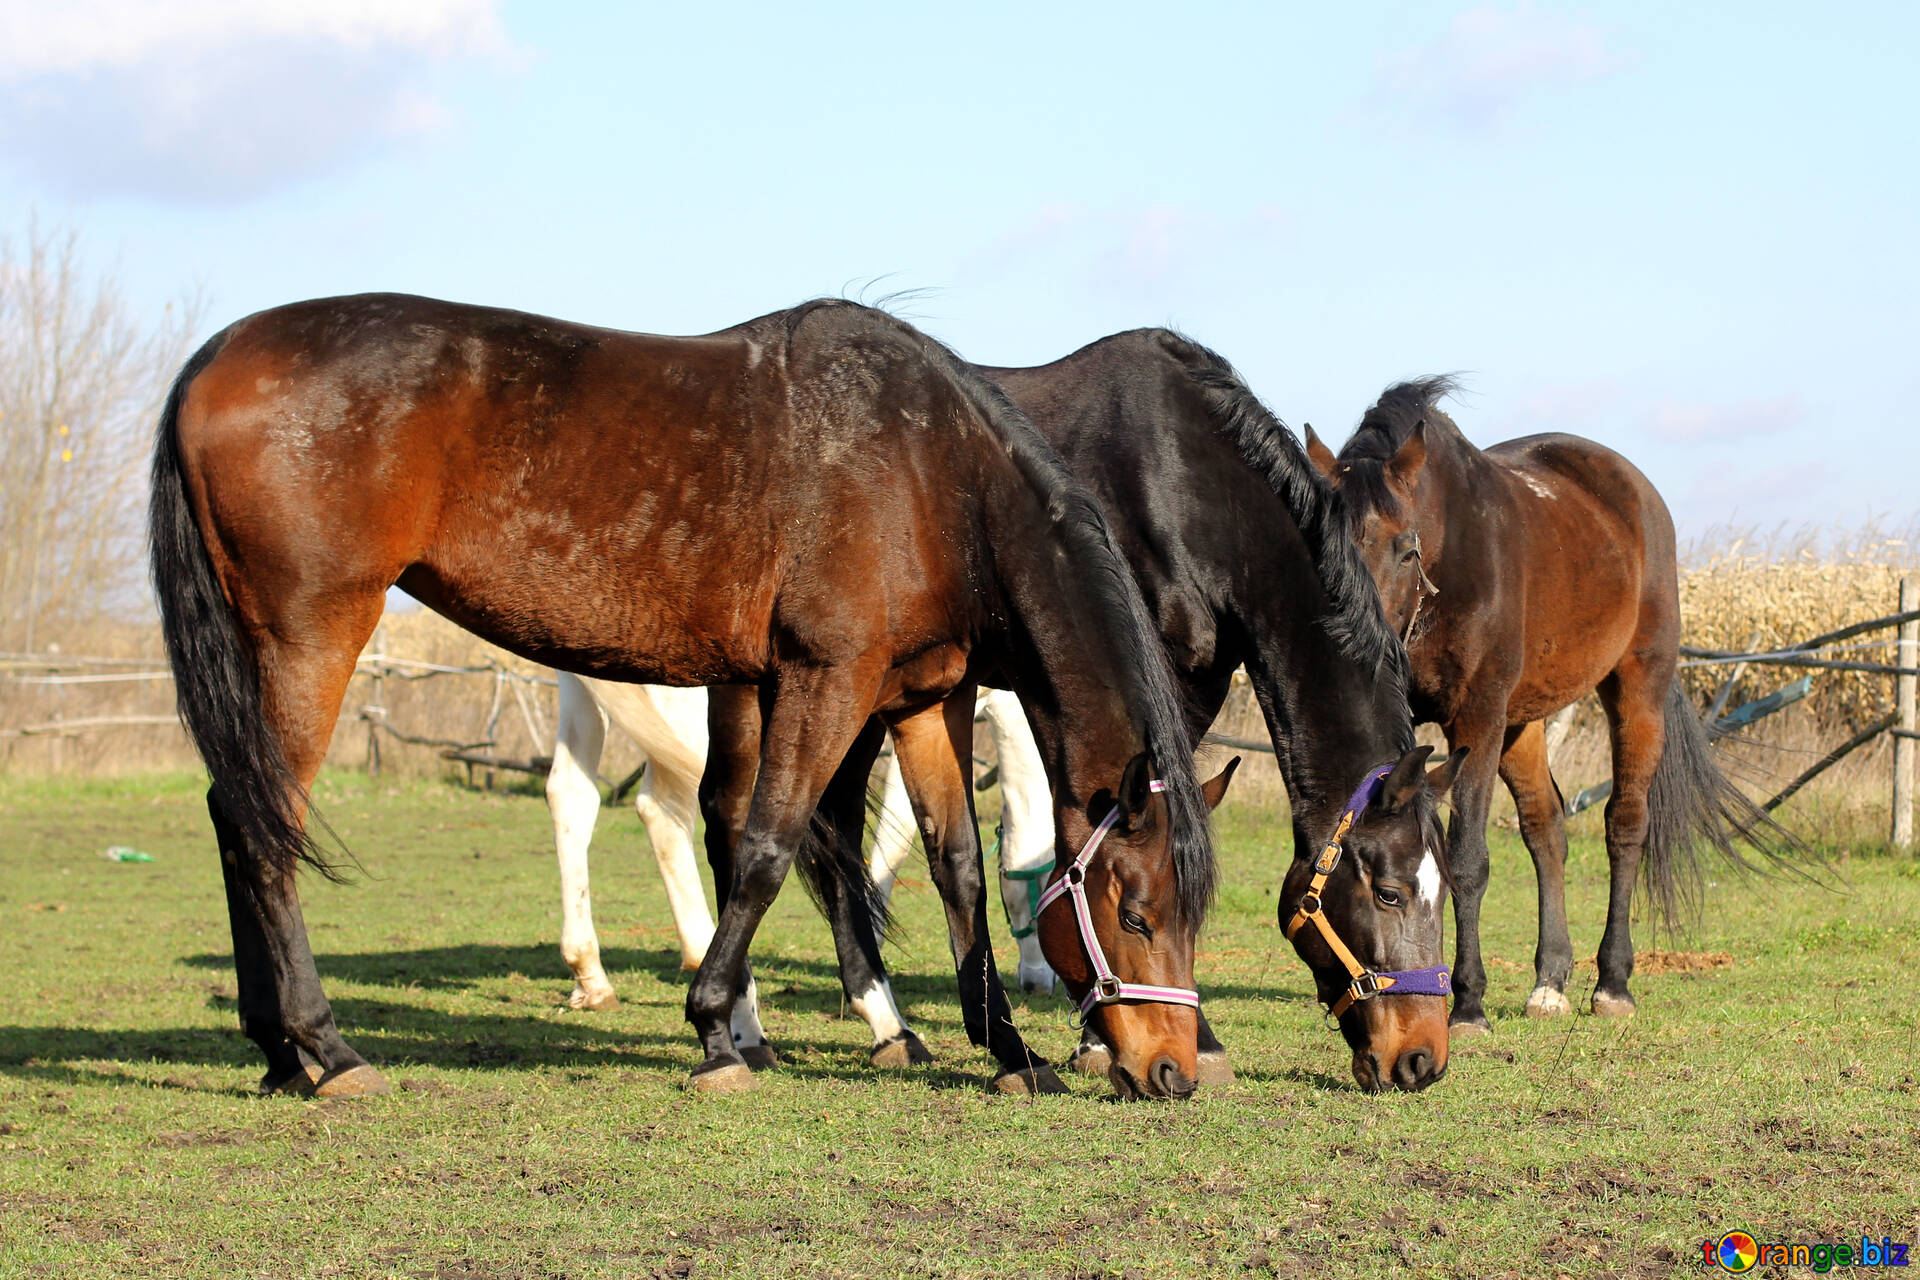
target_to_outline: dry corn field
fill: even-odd
[[[1813,538],[1724,539],[1711,550],[1690,549],[1680,577],[1685,644],[1710,649],[1766,651],[1895,610],[1900,577],[1919,568],[1918,541],[1870,529],[1836,545],[1830,538],[1816,551]],[[409,662],[495,671],[433,675],[405,667],[378,679],[364,670],[352,681],[333,740],[331,765],[365,768],[374,717],[404,735],[483,748],[495,756],[524,761],[550,754],[556,702],[550,673],[492,647],[427,611],[390,612],[366,652]],[[156,627],[117,624],[73,630],[44,658],[55,663],[65,655],[118,659],[118,667],[37,667],[10,660],[0,681],[0,731],[101,717],[143,716],[161,720],[171,713],[171,684],[159,679],[96,679],[165,671]],[[1877,674],[1818,671],[1808,699],[1742,733],[1731,766],[1755,795],[1766,795],[1892,704],[1891,679]],[[0,770],[19,773],[120,773],[194,765],[194,755],[176,726],[150,724],[0,738]],[[1783,813],[1794,824],[1861,840],[1883,839],[1890,773],[1890,739],[1858,751],[1800,794]],[[1592,696],[1578,705],[1554,758],[1554,772],[1567,796],[1609,776],[1603,718]],[[469,777],[466,767],[442,758],[440,746],[407,744],[381,732],[379,754],[382,771],[398,776]],[[1733,707],[1787,685],[1801,673],[1786,667],[1749,664],[1736,678],[1727,706]],[[1238,686],[1215,728],[1232,736],[1260,738],[1264,732],[1251,698]],[[1280,804],[1285,796],[1270,757],[1255,756],[1242,776],[1241,792]],[[1691,701],[1704,707],[1733,668],[1694,666],[1681,672]],[[1892,631],[1860,637],[1842,657],[1876,663],[1894,660]],[[612,781],[639,763],[634,747],[613,734],[601,772]],[[49,675],[96,677],[83,683],[36,683]],[[478,769],[475,781],[496,781]],[[1439,741],[1429,727],[1422,741]]]

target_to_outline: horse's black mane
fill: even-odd
[[[1145,748],[1159,771],[1170,818],[1170,843],[1179,907],[1186,920],[1199,925],[1215,893],[1216,865],[1208,830],[1209,811],[1200,792],[1177,687],[1167,655],[1129,567],[1094,496],[1076,478],[1042,434],[997,385],[936,340],[883,311],[844,300],[819,299],[791,310],[786,317],[790,332],[814,311],[843,308],[864,313],[877,327],[916,346],[935,368],[949,375],[1004,446],[1017,469],[1044,499],[1056,535],[1079,567],[1100,617],[1101,628],[1121,659],[1116,675],[1123,681],[1129,705],[1141,719]]]
[[[1400,701],[1405,701],[1407,673],[1405,650],[1385,617],[1376,588],[1348,532],[1341,497],[1313,466],[1293,432],[1253,394],[1227,360],[1202,345],[1171,331],[1157,332],[1164,347],[1186,367],[1189,377],[1202,389],[1214,424],[1265,479],[1289,510],[1309,550],[1330,606],[1323,624],[1347,657],[1391,681]],[[1410,721],[1403,751],[1412,747]]]
[[[1400,503],[1386,481],[1385,464],[1391,460],[1419,424],[1426,422],[1430,435],[1438,428],[1453,426],[1450,418],[1436,407],[1441,399],[1458,394],[1461,385],[1454,375],[1436,375],[1390,385],[1367,412],[1337,456],[1343,466],[1341,491],[1350,520],[1357,526],[1370,512],[1394,519],[1400,515]]]

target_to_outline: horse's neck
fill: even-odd
[[[1132,754],[1144,748],[1144,722],[1129,703],[1130,660],[1113,638],[1113,629],[1086,576],[1092,568],[1059,551],[1058,536],[1042,512],[1022,513],[994,535],[994,563],[1011,612],[1000,638],[1004,664],[1029,710],[1036,741],[1061,804],[1085,804],[1094,790],[1115,785]]]
[[[1325,632],[1320,614],[1296,615],[1290,626],[1280,622],[1271,617],[1252,636],[1261,660],[1248,668],[1275,743],[1296,826],[1319,836],[1331,828],[1346,800],[1369,770],[1396,760],[1412,737],[1411,719],[1403,696],[1397,696],[1386,674],[1364,670]]]
[[[1422,488],[1438,487],[1438,502],[1433,504],[1421,524],[1437,522],[1440,528],[1423,530],[1431,543],[1433,533],[1438,532],[1444,544],[1454,542],[1453,534],[1457,528],[1482,519],[1479,496],[1495,491],[1497,465],[1461,433],[1450,419],[1430,424],[1427,437],[1428,454]]]

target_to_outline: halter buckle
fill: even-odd
[[[1349,991],[1355,1002],[1362,1002],[1374,998],[1381,990],[1378,975],[1369,969],[1354,977],[1349,985]]]
[[[1118,976],[1108,975],[1096,978],[1094,985],[1096,996],[1095,1003],[1102,1004],[1118,1002],[1122,996],[1122,984]]]

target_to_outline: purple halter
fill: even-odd
[[[1385,764],[1370,772],[1353,794],[1314,865],[1314,876],[1285,932],[1291,941],[1303,925],[1311,921],[1352,979],[1343,995],[1329,1007],[1328,1017],[1338,1019],[1354,1004],[1382,994],[1446,996],[1451,993],[1449,969],[1443,964],[1405,971],[1375,971],[1362,964],[1341,940],[1325,916],[1321,893],[1341,855],[1345,838],[1361,812],[1371,803],[1384,779],[1394,766]]]
[[[1129,1000],[1171,1003],[1198,1009],[1199,993],[1193,990],[1122,982],[1112,971],[1094,929],[1084,888],[1085,870],[1091,858],[1121,815],[1117,804],[1095,829],[1087,844],[1062,875],[1041,893],[1034,915],[1036,922],[1049,905],[1065,896],[1070,896],[1082,939],[1093,968],[1095,980],[1089,992],[1079,1003],[1083,1019],[1097,1005]],[[1166,790],[1163,782],[1155,780],[1150,783],[1150,790],[1157,793]]]

